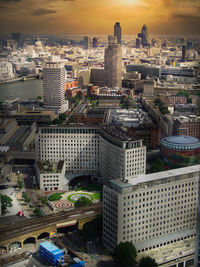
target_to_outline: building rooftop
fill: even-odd
[[[40,246],[41,246],[50,252],[54,254],[54,255],[58,253],[63,252],[62,250],[61,250],[57,247],[51,243],[47,241],[40,244]]]
[[[57,163],[52,163],[51,161],[51,163],[47,161],[43,162],[37,162],[37,165],[41,173],[61,173],[62,169],[63,169],[64,161],[60,161]]]
[[[110,125],[108,126],[102,126],[101,129],[114,138],[119,140],[122,141],[134,141],[139,140],[134,137],[128,134],[123,129],[118,126],[114,125]]]
[[[128,180],[117,179],[115,180],[111,180],[111,183],[120,187],[123,188],[134,186],[138,185],[142,183],[146,183],[151,182],[156,180],[160,180],[173,177],[187,174],[195,172],[200,172],[200,164],[192,166],[186,167],[171,170],[160,172],[149,174],[144,175],[146,174],[138,175],[133,177]]]
[[[199,139],[198,139],[194,137],[189,136],[185,136],[179,135],[181,136],[176,135],[178,136],[173,136],[165,137],[161,140],[172,144],[189,144],[187,145],[191,144],[195,144],[199,142]]]

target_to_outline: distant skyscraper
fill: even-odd
[[[90,49],[90,37],[86,36],[85,36],[83,40],[83,45],[85,50]]]
[[[121,27],[119,22],[116,22],[114,26],[114,36],[118,37],[117,38],[117,43],[120,44],[121,44]]]
[[[99,38],[95,37],[93,39],[93,48],[98,48],[98,39]]]
[[[18,47],[22,47],[23,43],[22,45],[22,37],[21,33],[12,33],[12,34],[11,38],[17,42],[18,46]]]
[[[121,87],[122,83],[122,56],[121,45],[117,43],[117,38],[113,36],[109,36],[108,41],[109,39],[109,43],[108,46],[105,50],[105,56],[104,65],[105,71],[105,83],[108,87],[112,88],[117,87]]]
[[[143,25],[141,32],[141,33],[138,34],[138,38],[141,38],[142,40],[142,46],[145,47],[149,46],[148,34],[148,30],[146,26],[147,25]]]
[[[182,56],[181,61],[184,62],[186,61],[186,46],[184,45],[182,45]]]
[[[63,63],[53,62],[50,62],[46,63],[43,69],[43,95],[44,103],[45,107],[58,113],[61,113],[67,110],[67,108],[65,102],[65,92],[64,88],[65,84],[65,70],[64,65]]]

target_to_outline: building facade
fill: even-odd
[[[110,127],[102,127],[100,130],[100,137],[99,160],[99,165],[101,176],[104,182],[105,183],[117,177],[121,178],[128,179],[135,175],[144,174],[146,171],[146,148],[147,147],[143,146],[142,140],[137,140],[133,137],[126,134],[119,129],[114,128]]]
[[[196,137],[196,138],[200,138],[200,116],[193,115],[190,115],[186,116],[182,116],[176,117],[175,121],[174,119],[173,130],[173,134],[176,135],[182,135]]]
[[[65,71],[64,64],[62,63],[53,62],[50,62],[46,63],[43,69],[43,96],[45,108],[52,110],[53,110],[58,113],[61,113],[67,110],[68,108],[65,102]]]
[[[105,50],[104,66],[105,70],[105,85],[111,88],[112,88],[116,87],[121,88],[122,84],[122,52],[120,44],[117,43],[117,39],[113,37],[111,38],[110,36],[108,46]]]
[[[168,166],[175,168],[176,167],[180,167],[189,166],[194,164],[198,164],[200,159],[200,143],[199,139],[193,137],[187,136],[167,136],[169,137],[164,137],[161,141],[161,155],[164,161],[167,165]]]
[[[198,201],[198,183],[200,176],[200,165],[193,166],[145,175],[139,175],[129,180],[117,179],[111,181],[109,186],[104,186],[103,199],[103,243],[109,250],[113,251],[117,245],[121,242],[131,241],[135,246],[139,253],[145,251],[150,250],[183,240],[195,236],[196,232],[196,221]]]
[[[53,126],[39,127],[37,132],[35,141],[36,161],[41,162],[49,161],[53,163],[54,162],[65,161],[66,167],[66,173],[71,174],[83,174],[101,176],[104,183],[109,183],[110,180],[116,177],[121,177],[125,179],[128,179],[134,175],[140,174],[144,174],[146,169],[146,147],[142,145],[142,140],[136,140],[135,138],[131,137],[121,130],[115,129],[111,129],[111,127],[79,126],[68,127],[64,126]]]
[[[118,37],[117,38],[117,43],[120,44],[121,44],[121,27],[119,22],[116,22],[114,26],[114,36]]]

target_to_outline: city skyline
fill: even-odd
[[[88,0],[83,1],[79,0],[61,0],[57,1],[53,0],[34,0],[0,0],[0,9],[1,15],[0,22],[3,27],[1,27],[0,34],[5,34],[13,32],[21,32],[25,34],[31,33],[36,34],[108,34],[113,32],[113,26],[116,21],[119,21],[123,30],[123,34],[136,34],[141,28],[143,24],[147,25],[151,34],[180,34],[178,35],[191,34],[198,35],[200,32],[200,18],[199,14],[200,6],[200,1],[196,0],[133,0],[121,0],[116,2],[103,0],[99,2]]]

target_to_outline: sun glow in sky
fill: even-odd
[[[116,21],[120,22],[123,34],[135,34],[139,32],[143,24],[147,24],[150,34],[200,34],[200,0],[0,0],[0,33],[23,32],[21,33],[50,34],[109,34],[113,33],[113,26]]]

